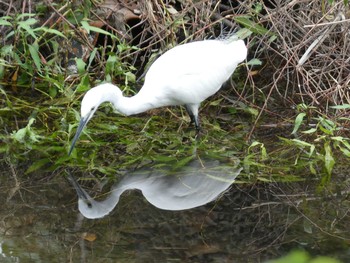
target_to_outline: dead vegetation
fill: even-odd
[[[136,76],[141,77],[147,67],[147,63],[166,50],[179,43],[215,37],[235,31],[240,27],[248,27],[253,33],[247,40],[249,48],[249,59],[256,58],[262,61],[262,66],[247,67],[247,77],[245,82],[234,90],[234,96],[253,105],[267,109],[271,102],[271,97],[280,102],[281,97],[287,106],[302,103],[323,108],[324,106],[350,103],[350,99],[348,86],[350,81],[350,58],[348,6],[344,6],[344,0],[327,1],[323,0],[283,1],[279,0],[253,1],[196,1],[174,0],[156,1],[108,0],[103,2],[91,1],[75,1],[71,4],[56,4],[50,1],[12,1],[8,3],[0,2],[1,15],[13,15],[20,13],[36,13],[35,7],[40,4],[46,5],[49,11],[47,15],[40,18],[43,25],[60,29],[64,31],[67,27],[74,32],[74,36],[84,48],[85,54],[77,54],[86,58],[96,45],[108,46],[108,39],[101,40],[99,34],[90,36],[80,28],[79,23],[74,24],[68,19],[69,13],[88,11],[90,24],[116,34],[121,41],[138,48],[119,55],[138,70]],[[102,55],[96,57],[99,66],[95,71],[103,74],[105,59]],[[245,17],[250,24],[243,24],[236,18]],[[261,27],[267,30],[263,32],[254,27]]]
[[[278,38],[271,44],[267,44],[263,37],[260,44],[265,47],[266,68],[269,72],[271,81],[267,81],[266,87],[271,88],[290,103],[294,104],[302,102],[325,109],[329,105],[336,105],[350,102],[348,85],[350,80],[349,49],[349,21],[347,17],[347,10],[342,1],[334,1],[332,5],[325,1],[277,1],[273,7],[264,7],[266,14],[259,19]]]
[[[150,57],[154,47],[163,50],[176,43],[219,36],[223,30],[232,31],[245,25],[237,23],[236,17],[245,16],[255,25],[262,26],[268,30],[268,34],[255,34],[247,40],[250,50],[250,58],[257,58],[262,60],[263,64],[258,73],[254,75],[255,68],[251,68],[247,78],[246,85],[241,91],[240,98],[246,98],[253,94],[252,90],[256,88],[267,96],[267,103],[270,95],[282,97],[288,105],[293,105],[301,102],[325,109],[329,105],[337,105],[350,102],[349,90],[350,74],[349,53],[350,55],[348,8],[342,0],[335,1],[331,4],[327,1],[284,1],[278,0],[274,1],[146,1],[137,8],[140,12],[140,22],[131,27],[127,33],[131,32],[135,27],[142,25],[142,30],[130,39],[140,38],[139,47],[146,51],[145,56]],[[254,32],[254,28],[249,28]]]

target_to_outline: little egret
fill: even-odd
[[[198,110],[200,103],[218,91],[222,85],[232,74],[239,63],[246,59],[247,53],[247,48],[243,40],[238,39],[236,35],[224,39],[197,41],[177,46],[167,51],[154,62],[149,69],[146,75],[144,84],[140,91],[135,95],[131,97],[124,97],[121,90],[118,87],[108,83],[101,84],[89,90],[85,95],[81,104],[81,120],[73,139],[69,154],[70,155],[83,129],[94,114],[101,103],[110,101],[117,111],[127,116],[144,112],[151,109],[166,106],[184,105],[190,117],[191,121],[195,123],[197,131],[199,130]]]

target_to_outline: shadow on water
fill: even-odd
[[[105,216],[100,219],[89,220],[82,216],[77,207],[77,198],[74,188],[61,176],[56,176],[49,181],[34,182],[30,180],[16,185],[4,166],[1,178],[0,198],[5,201],[0,212],[0,262],[166,262],[170,261],[185,262],[262,262],[267,259],[276,258],[297,247],[307,250],[312,253],[333,255],[345,260],[349,257],[348,219],[349,204],[346,181],[341,185],[345,188],[328,194],[316,195],[312,182],[286,183],[258,183],[254,185],[233,182],[240,171],[235,164],[206,159],[201,162],[196,159],[179,168],[155,163],[150,166],[128,173],[117,182],[105,196],[98,196],[102,203],[112,197],[113,201],[108,209],[98,216]],[[101,204],[90,198],[77,182],[74,182],[81,199],[80,204],[89,201],[93,208]],[[83,214],[87,213],[80,205],[80,210]]]

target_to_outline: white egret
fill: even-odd
[[[83,129],[91,118],[101,103],[106,102],[111,102],[115,109],[126,116],[141,113],[151,109],[166,106],[184,105],[190,117],[191,121],[195,123],[197,131],[199,130],[198,110],[200,103],[218,91],[222,85],[232,74],[239,63],[246,59],[247,53],[247,48],[243,40],[238,39],[236,34],[226,39],[208,40],[193,42],[177,46],[167,51],[154,62],[149,69],[146,75],[144,84],[140,91],[135,95],[131,97],[124,97],[121,90],[117,86],[107,83],[99,85],[89,90],[85,95],[81,104],[81,120],[72,143],[69,154],[72,152],[73,148]]]
[[[112,189],[110,193],[105,200],[97,201],[88,195],[75,180],[73,176],[69,174],[68,178],[76,190],[78,197],[78,207],[81,214],[87,218],[92,219],[101,218],[111,213],[118,203],[121,195],[127,190],[137,189],[140,190],[147,201],[159,209],[175,211],[194,208],[208,203],[216,199],[223,192],[230,187],[240,173],[242,169],[234,166],[224,164],[217,161],[194,160],[178,170],[174,171],[169,167],[161,169],[160,168],[142,169],[125,175]]]

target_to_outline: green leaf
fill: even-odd
[[[5,74],[5,69],[4,65],[1,64],[1,60],[0,63],[0,79],[4,79],[3,78]]]
[[[310,147],[313,145],[309,143],[298,139],[292,139],[291,141],[293,142],[297,145],[308,147]]]
[[[257,117],[259,113],[257,109],[250,107],[248,107],[243,110],[246,112],[247,112],[252,115],[256,117]]]
[[[110,38],[115,38],[117,37],[107,31],[97,27],[93,26],[91,26],[86,20],[82,20],[84,21],[81,21],[82,27],[86,30],[89,35],[90,33],[90,31],[97,32],[95,33],[99,33],[112,37]]]
[[[304,141],[302,141],[298,139],[291,139],[293,140],[289,140],[295,144],[295,145],[300,146],[304,148],[304,147],[308,147],[310,149],[308,155],[310,157],[311,157],[315,149],[315,145],[308,143]]]
[[[267,153],[266,149],[263,143],[257,141],[253,141],[255,142],[252,142],[250,146],[248,148],[248,152],[250,152],[251,148],[257,147],[258,146],[260,147],[260,151],[262,160],[266,160],[268,156]]]
[[[329,142],[326,142],[324,145],[325,154],[324,157],[325,167],[328,175],[331,175],[333,167],[334,167],[335,161],[333,157],[332,150]]]
[[[268,261],[267,263],[308,263],[309,261],[310,256],[305,252],[303,251],[295,251],[291,252],[287,255],[279,259],[275,260]]]
[[[31,128],[31,127],[35,120],[35,118],[30,118],[26,127],[20,129],[16,132],[12,133],[11,137],[15,140],[21,143],[27,144],[29,143],[38,142],[40,137],[41,136],[36,135],[34,131]]]
[[[15,34],[15,31],[13,31],[9,32],[5,37],[4,40],[7,40]]]
[[[268,41],[268,43],[271,43],[278,38],[277,37],[276,35],[272,35],[272,37],[271,35]]]
[[[331,138],[334,142],[335,140],[334,144],[337,148],[338,147],[345,156],[350,157],[350,144],[347,139],[340,136],[331,137]],[[345,146],[346,148],[342,147]]]
[[[309,263],[342,263],[339,260],[324,256],[320,256],[318,257],[317,257],[308,262]]]
[[[263,144],[257,141],[253,141],[255,142],[252,142],[248,149],[252,147],[254,147],[258,145],[259,145]]]
[[[350,151],[347,149],[340,146],[338,146],[339,149],[345,156],[350,157]]]
[[[88,90],[89,88],[89,77],[88,75],[84,75],[84,76],[81,80],[81,81],[77,87],[76,90],[76,92],[83,92]]]
[[[28,174],[37,170],[46,164],[50,162],[51,161],[47,158],[43,159],[42,159],[35,162],[27,169],[25,173]]]
[[[75,60],[77,67],[78,73],[81,74],[85,73],[85,71],[86,63],[82,60],[84,59],[79,58],[75,58]]]
[[[348,141],[347,141],[344,137],[342,141],[341,139],[341,142],[346,148],[350,150],[350,145]]]
[[[306,115],[306,113],[299,113],[295,120],[294,129],[293,128],[292,134],[295,134],[298,130],[303,121],[303,119]]]
[[[178,161],[172,168],[175,169],[181,168],[183,167],[187,165],[185,164],[187,164],[195,158],[193,156],[189,156],[184,158],[183,159]]]
[[[46,32],[59,36],[63,38],[67,39],[67,38],[64,34],[59,31],[58,30],[49,28],[50,29],[45,29]]]
[[[51,98],[52,98],[56,97],[57,93],[57,88],[54,86],[50,86],[48,92]]]
[[[117,56],[113,54],[111,54],[110,56],[109,54],[107,61],[106,60],[106,65],[105,74],[108,75],[108,74],[113,75],[114,69],[115,71],[115,66],[117,62]]]
[[[126,86],[130,83],[128,82],[134,83],[136,82],[136,78],[135,74],[131,73],[133,72],[127,71],[129,72],[125,72],[124,75],[126,77],[125,80],[125,84]]]
[[[11,54],[13,51],[13,45],[4,45],[0,50],[0,52],[4,55],[11,55]]]
[[[4,153],[8,151],[10,149],[10,145],[6,143],[2,144],[0,144],[0,153]]]
[[[29,26],[25,24],[22,25],[18,27],[21,28],[22,28],[35,39],[37,39],[37,38],[32,28]]]
[[[317,175],[316,169],[314,167],[313,163],[310,162],[309,165],[309,167],[311,174],[316,175]]]
[[[319,117],[320,124],[326,128],[327,130],[332,131],[336,126],[334,122],[329,119],[324,119],[326,118]]]
[[[32,45],[28,45],[31,56],[38,71],[41,73],[41,62],[38,51],[38,45],[35,41]]]
[[[13,17],[9,16],[4,16],[0,18],[0,20],[13,20]]]
[[[23,29],[35,39],[37,38],[35,34],[33,28],[32,30],[31,25],[35,24],[37,21],[36,19],[32,18],[29,19],[24,21],[20,21],[18,24],[18,28],[21,29],[21,28]]]
[[[223,99],[221,98],[218,99],[210,102],[211,107],[212,106],[216,106],[221,105]]]
[[[341,136],[334,136],[330,138],[333,140],[338,141],[344,143],[342,142],[348,143],[347,140],[348,139]],[[350,146],[349,143],[348,145]]]
[[[265,147],[263,146],[261,147],[261,151],[262,159],[265,160],[266,160],[268,156],[267,157],[267,152]]]
[[[6,20],[2,19],[0,19],[0,26],[12,26],[12,23]]]
[[[22,128],[20,129],[16,132],[11,135],[11,137],[15,140],[19,142],[23,142],[26,135],[27,130],[26,128]]]
[[[23,14],[19,14],[17,17],[17,20],[21,20],[22,18],[31,17],[35,16],[37,14],[29,13],[21,13]]]
[[[250,65],[262,65],[262,64],[261,60],[257,59],[258,58],[254,58],[252,59],[248,62],[245,64]]]
[[[95,57],[97,52],[97,48],[94,48],[89,57],[89,62],[87,67],[87,71],[88,70],[92,63]]]
[[[254,12],[258,14],[262,12],[261,11],[263,10],[263,7],[261,3],[256,3],[254,7]]]
[[[244,39],[248,37],[252,34],[252,30],[251,32],[250,30],[246,28],[243,28],[241,29],[234,34],[240,39]]]
[[[313,225],[311,224],[309,220],[304,219],[303,222],[303,226],[304,232],[305,232],[312,235],[313,233]]]
[[[238,16],[234,18],[235,21],[240,24],[254,33],[262,35],[268,34],[272,34],[267,29],[252,21],[251,21],[249,16]]]
[[[21,21],[17,24],[19,24],[23,25],[24,24],[30,26],[35,25],[33,24],[37,23],[37,19],[33,18],[28,18],[27,20]]]
[[[311,128],[311,129],[304,131],[302,131],[302,133],[307,134],[311,134],[316,132],[318,130],[315,128]]]
[[[40,27],[33,29],[34,33],[36,31],[43,31],[47,33],[53,34],[61,37],[67,39],[67,38],[64,34],[59,31],[55,29],[44,27]]]
[[[324,118],[320,116],[321,117],[316,118],[319,124],[318,127],[321,131],[327,135],[333,135],[333,133],[336,128],[336,124],[332,121],[328,119]]]
[[[330,106],[330,108],[335,109],[350,109],[350,104],[341,104],[343,105]]]

